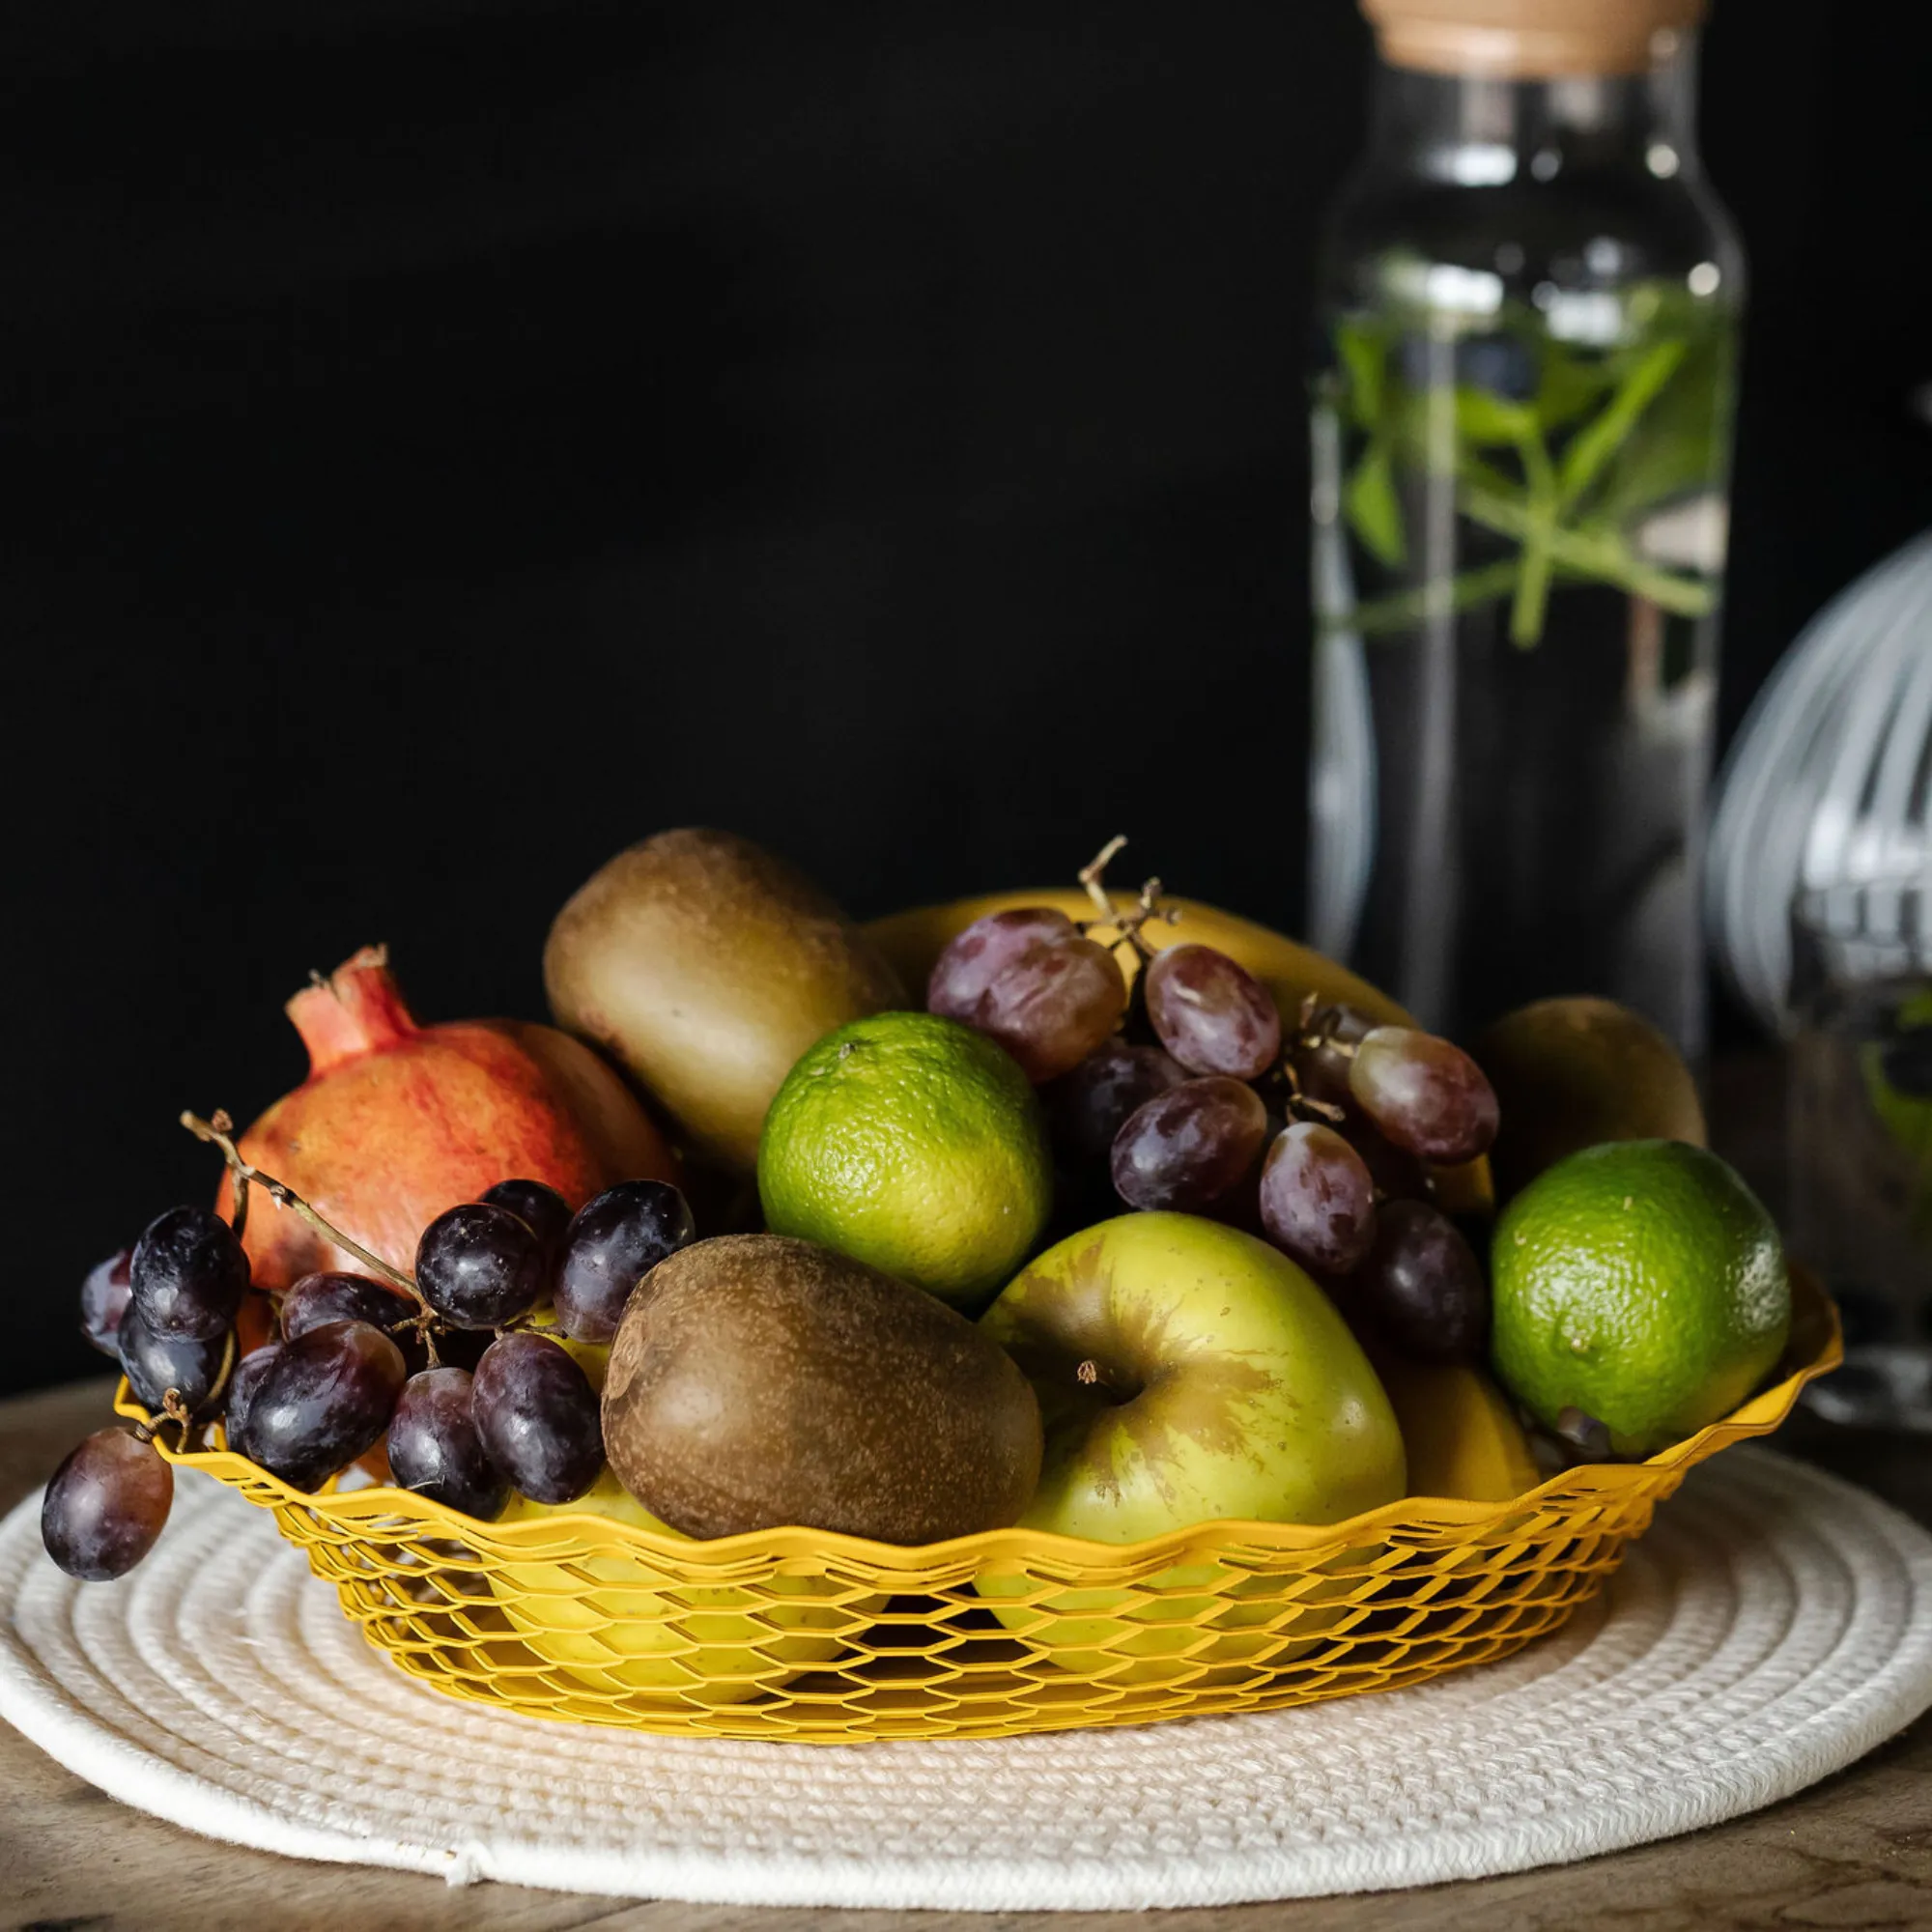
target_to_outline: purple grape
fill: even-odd
[[[996,976],[1041,944],[1062,945],[1081,936],[1068,916],[1051,907],[1012,908],[980,918],[955,936],[943,950],[927,980],[927,1010],[972,1024],[973,1015]]]
[[[371,1277],[342,1271],[321,1271],[304,1275],[293,1284],[282,1298],[279,1313],[281,1331],[290,1340],[317,1327],[343,1321],[362,1321],[389,1335],[401,1350],[409,1373],[419,1373],[427,1364],[427,1352],[421,1334],[406,1326],[419,1312],[413,1301]]]
[[[572,1220],[572,1210],[564,1196],[544,1182],[528,1179],[512,1179],[496,1183],[478,1198],[485,1204],[506,1208],[533,1230],[547,1254],[555,1254]]]
[[[225,1395],[222,1413],[227,1447],[235,1453],[256,1461],[247,1436],[250,1413],[255,1400],[269,1373],[280,1356],[280,1344],[270,1344],[254,1350],[241,1361],[233,1372]]]
[[[1360,1154],[1334,1128],[1302,1121],[1287,1127],[1270,1146],[1260,1181],[1260,1214],[1268,1238],[1299,1264],[1326,1275],[1346,1274],[1362,1261],[1373,1239],[1376,1212],[1374,1181]]]
[[[1350,1092],[1362,1112],[1399,1148],[1430,1162],[1453,1164],[1469,1160],[1486,1151],[1495,1137],[1499,1112],[1492,1088],[1474,1061],[1449,1041],[1405,1027],[1377,1027],[1360,1041],[1350,1068]]]
[[[436,1313],[459,1328],[493,1329],[528,1312],[546,1293],[548,1272],[542,1241],[530,1226],[504,1207],[472,1202],[450,1208],[431,1222],[420,1236],[413,1276],[420,1293]]]
[[[150,1333],[139,1307],[131,1301],[120,1323],[117,1338],[117,1354],[135,1399],[150,1415],[160,1415],[168,1390],[175,1390],[190,1415],[200,1415],[208,1406],[226,1357],[227,1337],[223,1334],[208,1340],[184,1340],[159,1337]]]
[[[1127,1004],[1127,987],[1117,963],[1105,948],[1080,934],[1066,916],[1041,907],[989,915],[956,936],[938,960],[928,980],[928,1009],[984,1032],[1009,1051],[1036,1085],[1071,1070],[1116,1029]]]
[[[554,1304],[559,1327],[573,1340],[606,1345],[613,1338],[626,1302],[643,1276],[663,1259],[693,1241],[696,1234],[692,1211],[682,1192],[666,1182],[646,1179],[620,1183],[592,1198],[572,1219],[564,1241],[554,1286]]]
[[[183,1206],[161,1214],[145,1229],[131,1256],[129,1274],[130,1298],[152,1334],[169,1340],[206,1340],[217,1337],[234,1322],[249,1284],[248,1262],[229,1224],[208,1208]]]
[[[82,1283],[80,1299],[83,1334],[92,1346],[105,1355],[118,1358],[117,1333],[130,1297],[130,1266],[132,1250],[125,1247],[91,1269]]]
[[[1348,1278],[1349,1298],[1399,1352],[1423,1360],[1446,1362],[1477,1360],[1483,1350],[1489,1325],[1490,1291],[1481,1264],[1463,1234],[1438,1209],[1417,1201],[1383,1202],[1376,1211],[1374,1239],[1367,1256]]]
[[[582,1495],[596,1480],[604,1464],[599,1400],[582,1370],[558,1342],[526,1332],[514,1332],[498,1338],[485,1353],[473,1376],[470,1409],[489,1459],[522,1494],[539,1503],[564,1503]]]
[[[153,1445],[123,1430],[108,1428],[87,1437],[66,1458],[47,1486],[42,1508],[42,1535],[47,1552],[64,1573],[82,1581],[107,1581],[124,1576],[147,1554],[164,1527],[173,1500],[173,1470]]]
[[[1378,1199],[1409,1199],[1427,1201],[1432,1199],[1428,1169],[1416,1156],[1394,1146],[1373,1123],[1357,1115],[1338,1129],[1358,1153],[1372,1176]]]
[[[1126,1118],[1148,1100],[1187,1079],[1186,1072],[1160,1047],[1131,1044],[1118,1037],[1110,1037],[1070,1071],[1041,1090],[1055,1142],[1064,1157],[1082,1163],[1103,1161]]]
[[[427,1371],[407,1381],[389,1424],[386,1454],[397,1485],[480,1520],[493,1520],[503,1511],[511,1487],[486,1452],[472,1414],[472,1376],[460,1368],[446,1367]]]
[[[327,1323],[283,1343],[246,1403],[245,1431],[250,1458],[297,1490],[310,1491],[356,1459],[382,1438],[406,1379],[401,1350],[382,1330],[359,1321]]]
[[[1145,970],[1147,1009],[1151,1024],[1172,1058],[1194,1073],[1255,1081],[1267,1071],[1280,1057],[1282,1037],[1279,1015],[1266,988],[1235,960],[1212,947],[1183,943],[1158,951]]]
[[[1111,1151],[1111,1173],[1116,1192],[1131,1207],[1146,1209],[1198,1210],[1231,1192],[1249,1174],[1261,1151],[1268,1123],[1264,1104],[1252,1088],[1226,1076],[1210,1076],[1184,1082],[1142,1104],[1122,1125]]]
[[[1312,1099],[1330,1106],[1351,1107],[1349,1079],[1353,1048],[1373,1028],[1373,1022],[1359,1010],[1342,1004],[1329,1004],[1315,1009],[1304,1023],[1290,1052],[1301,1092]]]

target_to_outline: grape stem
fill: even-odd
[[[412,1280],[330,1224],[289,1186],[252,1166],[242,1156],[232,1137],[232,1122],[219,1110],[211,1122],[185,1110],[180,1122],[197,1138],[219,1148],[235,1178],[239,1194],[251,1182],[260,1187],[280,1207],[289,1209],[326,1238],[362,1263],[376,1277],[406,1294],[418,1305],[422,1318],[434,1320],[434,1314]]]
[[[133,1433],[142,1442],[153,1442],[165,1423],[178,1425],[181,1433],[176,1447],[176,1454],[185,1453],[190,1433],[196,1426],[196,1419],[187,1407],[180,1388],[170,1387],[162,1392],[159,1415],[135,1426]],[[228,1387],[239,1359],[239,1343],[232,1327],[226,1335],[221,1367],[204,1401],[212,1407]]]
[[[1107,841],[1092,861],[1078,872],[1078,880],[1092,900],[1104,923],[1113,923],[1116,917],[1115,909],[1103,884],[1104,873],[1109,864],[1129,842],[1124,835],[1116,835]]]
[[[1115,835],[1076,876],[1095,907],[1099,917],[1082,925],[1083,932],[1102,923],[1117,928],[1118,937],[1108,945],[1110,952],[1126,944],[1142,959],[1151,958],[1153,951],[1141,936],[1142,928],[1153,920],[1175,924],[1181,917],[1179,909],[1158,905],[1163,884],[1156,876],[1146,880],[1140,890],[1135,909],[1123,915],[1118,910],[1104,885],[1104,873],[1109,864],[1128,842],[1124,835]]]
[[[1305,1093],[1292,1057],[1284,1057],[1280,1067],[1287,1089],[1287,1105],[1290,1112],[1300,1118],[1312,1117],[1333,1125],[1340,1125],[1347,1118],[1346,1110],[1339,1105],[1317,1099]]]
[[[238,1175],[236,1182],[236,1202],[231,1217],[231,1230],[238,1243],[242,1240],[245,1232],[251,1194],[247,1178]],[[235,1122],[226,1110],[217,1108],[211,1117],[210,1125],[220,1133],[232,1136]]]

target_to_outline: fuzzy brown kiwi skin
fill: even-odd
[[[811,1242],[753,1234],[700,1241],[659,1264],[628,1306],[612,1347],[602,1403],[607,1457],[622,1485],[661,1520],[693,1537],[712,1538],[792,1523],[907,1547],[936,1542],[1013,1523],[1037,1483],[1043,1438],[1036,1395],[1011,1359],[982,1331],[929,1294]]]
[[[554,920],[543,955],[547,996],[559,1024],[615,1061],[669,1117],[680,1144],[705,1161],[741,1175],[754,1167],[760,1129],[772,1096],[796,1061],[817,1038],[851,1020],[906,1004],[905,990],[879,950],[817,887],[774,855],[732,834],[694,827],[659,834],[615,855],[575,893]]]

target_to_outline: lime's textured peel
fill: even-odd
[[[1548,1426],[1573,1406],[1605,1424],[1619,1455],[1649,1455],[1736,1408],[1778,1360],[1789,1331],[1790,1291],[1783,1252],[1771,1217],[1738,1177],[1715,1155],[1678,1142],[1632,1141],[1584,1150],[1550,1168],[1513,1201],[1497,1223],[1493,1245],[1493,1365],[1500,1379]]]
[[[955,1021],[923,1013],[893,1012],[854,1022],[820,1040],[800,1060],[774,1101],[762,1136],[758,1171],[761,1203],[771,1231],[820,1242],[966,1308],[978,1308],[1009,1278],[1037,1239],[1051,1208],[1051,1157],[1039,1101],[1015,1062],[998,1044]]]

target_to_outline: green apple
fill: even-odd
[[[981,1322],[1014,1356],[1038,1393],[1047,1436],[1042,1477],[1023,1525],[1096,1542],[1127,1545],[1214,1519],[1326,1524],[1388,1504],[1406,1493],[1405,1451],[1395,1413],[1372,1367],[1329,1299],[1299,1267],[1265,1243],[1222,1224],[1177,1213],[1133,1213],[1073,1235],[1038,1258],[996,1300]],[[1291,1590],[1284,1577],[1206,1558],[1127,1565],[1119,1583],[1065,1590],[1007,1560],[987,1565],[975,1581],[1008,1628],[1059,1668],[1166,1698],[1177,1690],[1247,1679],[1304,1655],[1347,1615],[1353,1583],[1345,1571]]]
[[[1047,1436],[1042,1477],[1022,1523],[1108,1544],[1134,1542],[1207,1520],[1233,1519],[1324,1524],[1392,1502],[1405,1492],[1404,1446],[1395,1414],[1377,1376],[1335,1307],[1305,1272],[1276,1249],[1234,1228],[1187,1214],[1153,1212],[1123,1215],[1070,1236],[1037,1258],[996,1299],[981,1323],[1015,1358],[1038,1394]]]

